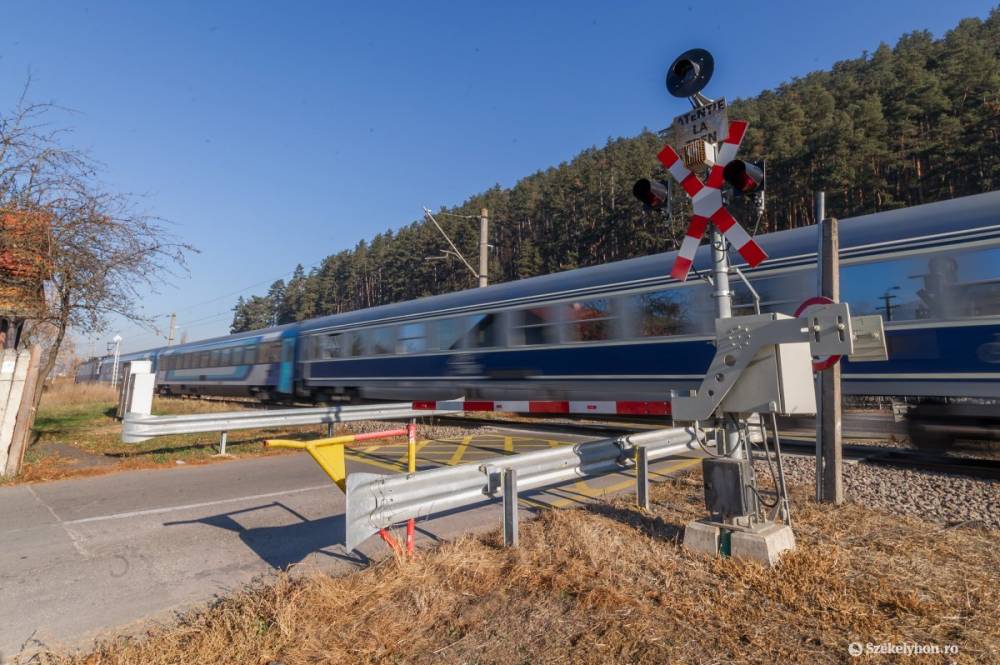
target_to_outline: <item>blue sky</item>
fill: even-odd
[[[699,3],[691,2],[338,3],[334,2],[33,2],[5,3],[0,26],[0,109],[9,110],[30,73],[32,100],[53,101],[75,111],[57,119],[74,130],[70,140],[106,165],[102,179],[112,188],[141,195],[141,208],[172,221],[174,233],[202,251],[190,260],[190,275],[148,296],[144,307],[165,329],[168,312],[177,311],[179,328],[193,340],[226,333],[237,293],[259,293],[300,262],[308,266],[379,231],[408,224],[419,217],[421,206],[452,205],[497,183],[509,187],[521,177],[569,159],[584,148],[665,124],[688,104],[667,95],[662,82],[665,68],[679,52],[698,45],[712,50],[716,58],[716,75],[706,92],[733,100],[894,41],[904,32],[927,28],[938,37],[964,17],[985,17],[994,3],[971,0],[936,1]],[[154,334],[116,320],[95,346],[121,332],[125,351],[158,345]],[[79,352],[89,354],[92,342],[79,339]]]

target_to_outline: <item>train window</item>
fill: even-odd
[[[514,312],[512,340],[514,344],[525,345],[536,345],[557,343],[559,341],[558,326],[560,322],[559,309],[554,306],[525,309]]]
[[[631,297],[632,303],[637,309],[637,335],[643,337],[652,337],[711,332],[715,315],[711,311],[711,301],[707,286],[699,284],[690,286],[640,294]]]
[[[499,315],[495,313],[472,315],[466,319],[466,326],[467,332],[465,336],[466,342],[466,346],[472,348],[485,348],[497,346],[498,344]]]
[[[252,346],[248,346],[244,347],[244,351],[243,355],[245,364],[252,365],[256,364],[257,360],[257,346],[256,345]]]
[[[601,298],[592,300],[571,303],[567,310],[571,341],[598,341],[610,339],[613,335],[614,316],[609,298]]]
[[[243,364],[243,351],[242,347],[236,347],[231,350],[231,365],[235,366],[239,366]]]
[[[210,367],[209,361],[210,357],[210,351],[202,351],[197,354],[197,357],[195,367],[200,368],[206,368]]]
[[[221,351],[217,349],[211,351],[209,367],[216,367],[220,366],[220,359]]]
[[[375,329],[372,333],[372,344],[371,351],[373,355],[382,355],[394,353],[395,344],[394,337],[394,329],[387,327]]]
[[[434,322],[436,343],[436,347],[441,350],[451,350],[460,348],[463,334],[465,329],[462,324],[463,319],[457,318],[441,319]]]
[[[798,305],[813,294],[816,281],[816,271],[812,268],[764,278],[755,278],[750,281],[760,297],[760,307],[762,313],[774,312],[793,315]],[[733,296],[732,308],[734,315],[738,316],[755,314],[753,297],[748,288],[738,276],[731,277],[730,285]]]
[[[341,353],[341,348],[343,341],[343,334],[339,333],[324,335],[316,338],[316,342],[318,346],[317,353],[317,357],[321,359],[334,359],[340,357]]]
[[[345,347],[350,357],[359,357],[365,355],[365,340],[362,331],[353,331],[345,334],[344,335],[346,339]]]
[[[398,330],[398,346],[397,348],[400,353],[420,353],[427,350],[426,325],[422,323],[412,323],[401,325]]]
[[[220,366],[226,367],[231,365],[232,353],[231,349],[227,348],[220,351],[219,360]]]
[[[275,340],[267,343],[266,348],[266,363],[279,363],[281,356],[281,348],[280,341]]]
[[[851,303],[852,314],[881,314],[887,322],[892,321],[934,319],[950,319],[994,315],[1000,313],[1000,280],[996,276],[996,266],[1000,259],[1000,248],[941,252],[848,266],[842,269],[841,300]]]

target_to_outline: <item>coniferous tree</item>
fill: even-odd
[[[1000,10],[994,10],[986,20],[966,19],[939,40],[924,30],[902,36],[894,47],[883,44],[857,58],[836,63],[829,71],[813,72],[748,99],[732,100],[729,115],[751,121],[740,155],[768,160],[767,209],[759,219],[743,200],[732,207],[749,231],[766,232],[813,224],[812,192],[826,190],[828,210],[840,218],[1000,189]],[[496,186],[436,215],[439,222],[473,264],[478,256],[478,211],[490,208],[491,232],[490,283],[500,282],[675,249],[687,225],[691,204],[679,189],[661,212],[646,212],[631,196],[632,183],[643,176],[670,180],[654,157],[665,139],[648,129],[634,138],[611,139],[602,147],[587,148],[571,161],[527,176],[509,189]],[[418,220],[395,231],[387,231],[327,258],[307,275],[299,265],[289,283],[276,282],[265,296],[238,300],[231,329],[245,330],[473,287],[476,281],[460,262],[425,262],[424,257],[438,255],[444,244],[434,227]]]

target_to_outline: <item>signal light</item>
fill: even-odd
[[[699,93],[707,84],[711,78],[714,71],[714,60],[712,56],[707,50],[696,48],[685,52],[676,59],[667,70],[666,79],[666,86],[669,93],[676,97],[687,97],[693,101],[696,108],[712,101],[704,97]]]
[[[757,191],[763,191],[765,187],[766,167],[764,161],[752,162],[737,159],[733,159],[723,169],[724,180],[732,186],[736,195],[753,193]]]
[[[668,201],[668,187],[665,183],[658,181],[651,181],[645,178],[639,180],[634,184],[633,191],[634,196],[646,206],[651,209],[656,210],[663,206]]]

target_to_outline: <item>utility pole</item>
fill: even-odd
[[[112,388],[116,388],[118,381],[119,360],[120,354],[120,345],[123,338],[119,335],[117,333],[113,339],[114,345],[114,350],[113,367],[111,383]]]
[[[431,221],[448,243],[452,250],[451,252],[444,250],[446,256],[450,254],[455,256],[460,259],[470,272],[474,276],[480,280],[479,286],[485,286],[485,273],[481,273],[476,271],[436,220],[430,210],[425,207],[424,209],[425,218]],[[482,209],[481,229],[486,229],[486,209]],[[481,243],[481,265],[483,260],[484,255]],[[482,231],[482,238],[486,237],[485,231]]]
[[[174,338],[175,328],[176,314],[171,312],[170,317],[168,330],[167,345],[168,347],[172,345]]]
[[[488,286],[488,208],[481,208],[480,223],[479,271],[478,278],[480,288]]]

